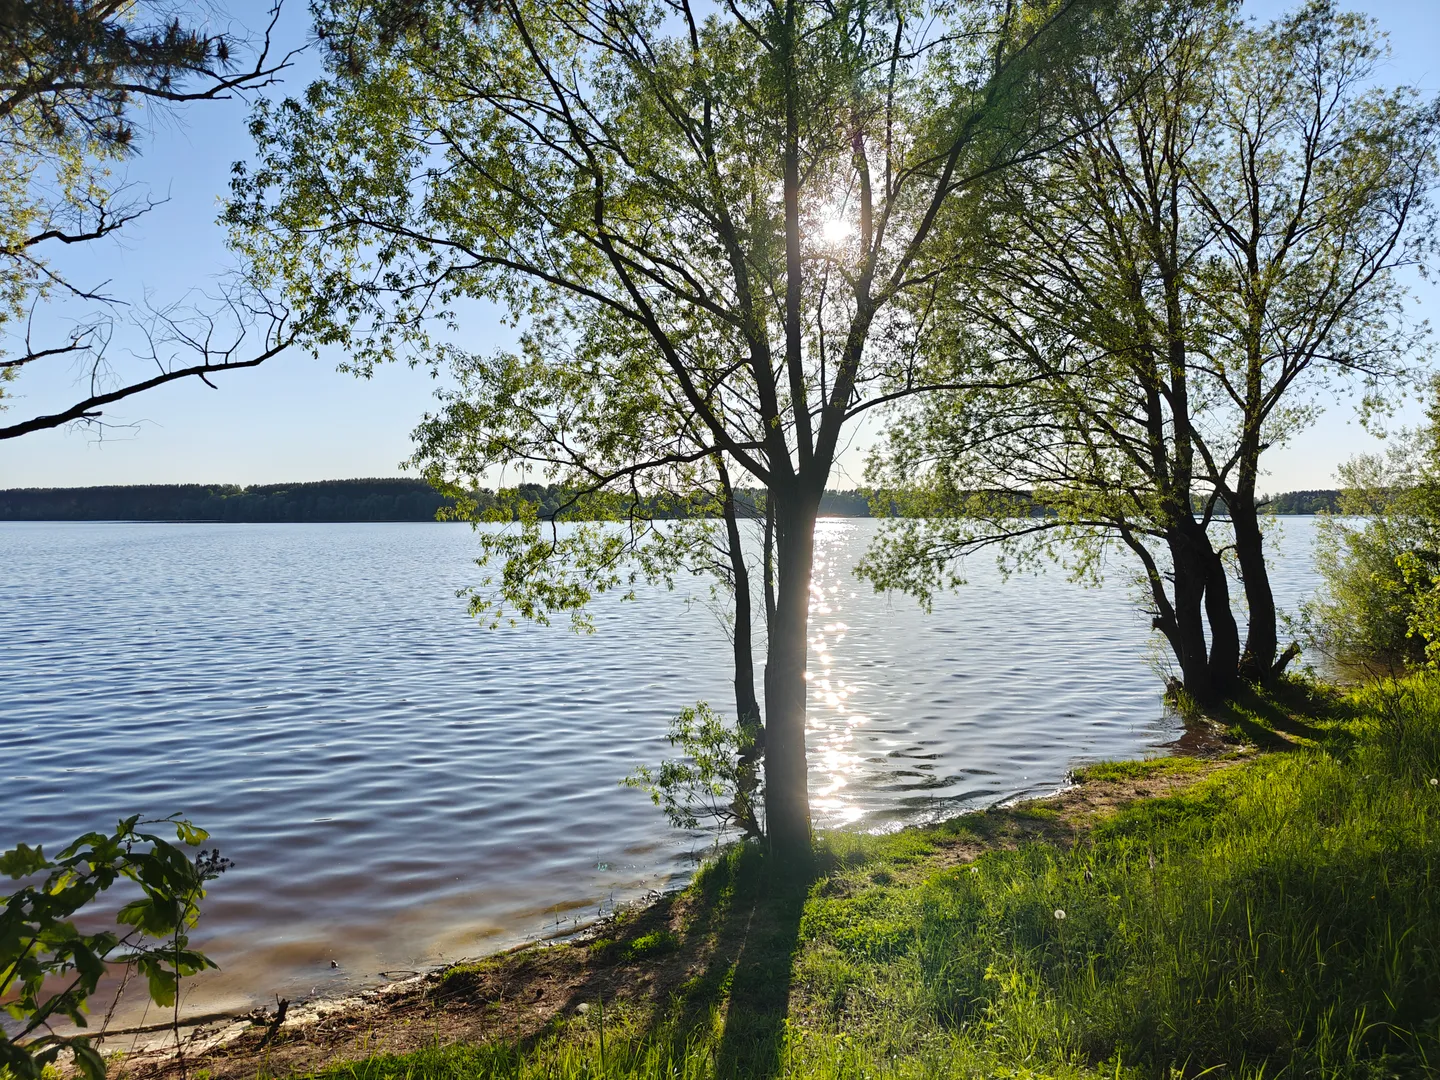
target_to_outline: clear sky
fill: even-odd
[[[410,450],[410,432],[432,401],[434,384],[426,373],[404,368],[387,368],[368,381],[335,371],[335,359],[294,354],[217,380],[218,391],[189,380],[122,402],[106,418],[135,426],[107,433],[103,441],[84,429],[44,432],[0,443],[0,487],[192,482],[254,483],[397,475]],[[191,290],[211,288],[231,263],[216,216],[233,159],[249,155],[244,102],[193,105],[187,112],[157,118],[145,133],[141,157],[125,165],[125,178],[169,200],[127,231],[120,242],[91,247],[65,266],[88,283],[110,282],[108,291],[131,300],[177,301]],[[1272,491],[1331,486],[1336,464],[1376,444],[1355,424],[1350,404],[1331,407],[1312,430],[1271,456],[1265,489]],[[1440,0],[1371,0],[1361,5],[1390,32],[1393,55],[1386,80],[1440,91]],[[39,411],[75,398],[77,371],[59,365],[20,381],[11,415]],[[290,45],[304,40],[304,4],[287,0],[282,35]],[[481,317],[470,329],[472,346],[480,349],[506,340],[496,320]],[[261,0],[235,0],[230,9],[238,23],[258,29],[268,5]],[[1246,10],[1259,19],[1270,18],[1291,6],[1278,0],[1248,0]],[[280,92],[297,93],[315,67],[304,58]],[[855,476],[836,475],[833,486],[849,486],[859,474],[859,448],[841,460]],[[1440,289],[1429,287],[1425,298],[1440,307]]]

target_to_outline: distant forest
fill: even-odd
[[[1326,512],[1333,513],[1338,510],[1340,491],[1331,489],[1324,490],[1305,490],[1283,493],[1266,497],[1262,502],[1262,510],[1270,514],[1289,515],[1310,515]]]
[[[363,479],[263,485],[150,485],[0,490],[0,520],[118,520],[137,521],[302,522],[431,521],[447,500],[421,479]],[[859,518],[870,514],[865,496],[855,491],[830,491],[822,499],[821,514]],[[551,515],[564,499],[564,491],[552,485],[524,484],[514,491],[521,499],[538,505],[542,517]],[[495,494],[487,490],[477,493],[482,508],[495,506]],[[758,492],[740,492],[742,501],[754,505]]]
[[[149,485],[38,489],[0,490],[0,520],[119,520],[142,521],[300,522],[431,521],[447,500],[422,480],[404,479],[363,479],[263,485]],[[1338,490],[1310,490],[1271,495],[1263,505],[1266,513],[1304,515],[1337,509]],[[870,517],[869,503],[860,491],[827,491],[821,505],[822,516]],[[551,515],[564,498],[564,491],[552,485],[524,484],[514,491],[521,499],[538,505],[542,517]],[[741,490],[740,500],[755,507],[760,492]],[[495,495],[488,490],[477,493],[482,506],[495,506]]]

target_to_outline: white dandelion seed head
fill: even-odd
[[[1054,918],[1058,921],[1063,921],[1066,917],[1066,912],[1062,909],[1057,908],[1054,912]]]

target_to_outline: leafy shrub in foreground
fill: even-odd
[[[754,732],[741,725],[730,725],[704,701],[685,708],[673,719],[667,736],[669,743],[685,756],[665,761],[657,768],[639,766],[621,783],[646,791],[656,805],[662,807],[672,827],[687,830],[699,829],[702,820],[711,822],[721,831],[734,827],[748,837],[759,837],[763,831],[758,812],[763,802],[762,781],[757,768],[758,754]]]
[[[180,978],[217,966],[206,955],[190,947],[187,931],[195,925],[206,884],[231,865],[215,849],[191,855],[156,834],[141,831],[137,815],[119,822],[113,835],[93,831],[78,838],[53,859],[23,844],[0,855],[0,874],[28,882],[6,898],[0,912],[0,999],[17,1026],[10,1035],[0,1030],[0,1077],[8,1073],[19,1080],[36,1080],[66,1049],[89,1080],[102,1080],[106,1064],[84,1034],[61,1035],[52,1024],[62,1019],[84,1029],[87,1001],[111,965],[130,965],[145,977],[151,1000],[162,1006],[175,1006]],[[123,879],[138,887],[140,896],[124,904],[114,918],[119,929],[85,933],[73,922],[104,891]],[[198,847],[209,835],[186,821],[170,818],[144,825],[173,825],[183,846]]]

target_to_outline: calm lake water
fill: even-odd
[[[574,926],[623,901],[682,882],[709,840],[675,833],[643,794],[617,783],[637,764],[664,758],[668,717],[699,698],[733,710],[728,640],[706,605],[704,583],[595,605],[597,633],[578,637],[563,626],[484,630],[469,619],[454,590],[476,579],[474,538],[467,527],[435,524],[255,525],[0,522],[0,780],[4,793],[0,850],[21,841],[54,844],[127,815],[183,813],[205,828],[237,866],[212,887],[198,937],[224,969],[193,983],[186,1007],[200,1011],[350,988]],[[1001,580],[988,559],[971,562],[971,583],[924,613],[908,598],[876,596],[850,575],[876,523],[833,520],[821,522],[811,640],[811,792],[818,825],[884,829],[1059,787],[1075,763],[1150,753],[1179,733],[1163,708],[1146,621],[1134,608],[1123,565],[1104,589],[1082,589],[1057,574]],[[1287,609],[1314,590],[1311,519],[1287,519],[1272,541],[1278,598]]]

